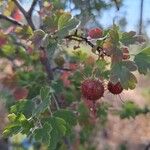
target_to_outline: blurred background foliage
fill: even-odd
[[[129,95],[127,97],[133,97],[137,98],[140,90],[143,91],[139,94],[143,96],[141,101],[144,100],[141,104],[138,100],[133,102],[133,100],[125,102],[119,109],[114,111],[112,110],[113,114],[119,114],[121,119],[128,118],[129,120],[122,121],[115,117],[114,118],[108,114],[108,107],[112,107],[107,102],[102,104],[99,108],[98,115],[100,119],[101,127],[97,128],[93,133],[93,129],[91,125],[87,126],[87,121],[89,124],[90,120],[87,120],[88,116],[88,111],[82,102],[79,107],[79,111],[81,114],[78,119],[84,124],[85,122],[85,126],[81,131],[79,136],[81,143],[78,150],[95,150],[97,145],[100,147],[96,150],[106,150],[113,149],[113,145],[112,143],[118,144],[116,147],[120,150],[134,149],[139,150],[146,150],[147,145],[150,143],[150,136],[149,134],[145,137],[145,141],[133,142],[134,138],[127,146],[126,141],[120,141],[114,136],[117,141],[113,141],[113,131],[121,132],[116,129],[119,125],[125,126],[126,130],[129,128],[129,133],[126,133],[127,131],[124,131],[122,136],[128,134],[128,138],[130,138],[130,131],[139,127],[148,132],[149,120],[147,113],[149,112],[150,100],[150,93],[149,84],[150,74],[148,77],[140,79],[139,88],[136,92]],[[143,13],[145,9],[144,8],[145,5],[150,5],[146,0],[137,0],[138,5],[133,6],[135,2],[128,0],[39,0],[39,2],[35,8],[33,16],[34,23],[38,29],[39,25],[38,19],[40,19],[38,13],[42,5],[47,1],[53,3],[56,9],[63,9],[70,12],[82,21],[80,26],[82,30],[87,30],[90,28],[98,26],[102,28],[106,28],[112,25],[113,21],[119,25],[123,31],[128,30],[137,30],[140,34],[144,34],[147,39],[147,45],[149,44],[149,40],[150,32],[149,26],[150,18],[145,17],[148,13]],[[31,98],[39,93],[41,85],[44,83],[45,74],[41,72],[36,71],[31,73],[21,72],[17,72],[19,80],[19,86],[28,86],[32,92],[28,97]],[[38,143],[35,143],[21,135],[17,135],[10,139],[13,144],[15,142],[13,150],[30,150],[38,148]],[[11,1],[12,0],[0,0],[0,12],[1,12],[8,16],[12,16],[14,13],[15,7]],[[6,102],[7,107],[11,106],[14,101],[11,96],[7,93],[6,89],[2,89],[0,93],[0,99]],[[25,9],[29,9],[32,2],[31,0],[20,0]],[[68,103],[72,103],[69,101],[73,96],[71,93],[75,91],[74,87],[70,87],[66,90],[70,90],[70,94],[66,93]],[[79,85],[79,82],[81,79],[77,72],[74,76],[75,76],[76,80],[72,81],[75,85]],[[0,22],[0,26],[7,28],[11,26],[7,21],[3,21],[5,22]],[[98,141],[93,141],[92,138],[96,136],[99,130],[102,132],[97,136]],[[128,14],[129,10],[133,15],[132,21],[128,18]],[[108,98],[115,100],[119,98],[108,96]],[[145,121],[145,126],[138,124],[143,121]],[[80,60],[84,60],[85,54],[80,57]],[[58,87],[54,84],[54,88],[60,92]],[[139,48],[133,46],[133,51],[135,51]],[[135,136],[135,140],[139,137],[140,139],[140,134]],[[88,46],[84,46],[80,49],[86,49]],[[129,124],[136,127],[135,128],[127,126]],[[65,149],[63,144],[59,149]],[[99,140],[101,140],[107,144],[102,144]],[[131,7],[127,7],[127,3],[128,4],[134,7]],[[148,81],[148,85],[142,85]],[[117,127],[113,127],[114,121]],[[77,61],[79,58],[73,58]],[[30,60],[27,60],[27,63],[30,63]],[[131,119],[136,118],[134,122]],[[68,50],[72,49],[71,45]],[[138,114],[140,117],[135,118]],[[135,22],[134,26],[131,22]],[[34,86],[36,90],[31,88]],[[122,97],[126,99],[126,95]],[[122,126],[120,130],[124,130]],[[3,141],[3,143],[1,145],[6,145]],[[2,150],[6,150],[3,146]],[[112,127],[114,130],[111,132]],[[143,131],[142,136],[145,134]],[[112,146],[110,149],[109,145]],[[27,84],[30,82],[30,85]],[[108,124],[106,125],[107,120]],[[100,146],[103,145],[103,148]],[[88,71],[88,69],[84,71]],[[143,147],[141,146],[143,143]],[[134,9],[131,11],[132,8]],[[36,63],[36,57],[35,60]]]

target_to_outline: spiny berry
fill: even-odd
[[[107,88],[108,88],[108,89],[111,93],[116,95],[121,93],[123,91],[123,87],[121,86],[120,82],[118,82],[115,84],[113,84],[113,83],[109,81]]]
[[[98,28],[94,28],[90,30],[89,29],[88,36],[93,39],[101,38],[103,35],[103,33],[102,29]]]
[[[83,81],[81,85],[81,91],[84,98],[90,100],[95,101],[99,99],[103,96],[104,92],[104,87],[101,81],[94,79],[87,79]]]

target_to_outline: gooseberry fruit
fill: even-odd
[[[122,49],[123,55],[123,59],[125,60],[130,58],[129,51],[127,47],[125,47]]]
[[[111,93],[116,95],[121,93],[123,91],[123,87],[122,87],[120,82],[118,82],[115,84],[113,84],[113,83],[109,81],[107,87],[108,89]]]
[[[22,87],[18,87],[18,89],[17,87],[13,93],[13,97],[14,96],[16,100],[18,100],[22,99],[27,98],[29,92],[28,89]]]
[[[103,33],[102,29],[98,28],[94,28],[90,30],[89,29],[88,36],[93,39],[101,38],[103,35]]]
[[[99,99],[103,96],[104,92],[104,87],[101,81],[96,79],[87,79],[83,81],[81,85],[81,92],[84,98],[90,100],[95,101]]]

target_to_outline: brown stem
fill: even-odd
[[[31,18],[32,15],[32,11],[33,13],[34,8],[36,5],[38,1],[39,0],[33,0],[33,1],[30,8],[28,12],[28,14]]]
[[[71,40],[79,41],[80,42],[84,41],[85,42],[93,48],[95,45],[89,41],[88,40],[87,38],[81,36],[75,35],[68,35],[70,36],[66,36],[65,38]]]
[[[114,0],[114,2],[118,11],[119,11],[119,2],[116,0]]]
[[[23,7],[22,7],[20,2],[17,0],[12,0],[20,11],[21,11],[24,16],[28,15],[27,14],[27,13]]]
[[[139,27],[139,33],[141,36],[142,32],[143,20],[143,8],[144,0],[141,0],[140,9],[140,14]]]
[[[86,38],[78,35],[76,34],[72,35],[70,35],[65,37],[65,39],[74,40],[75,41],[82,42],[86,42],[89,46],[93,48],[97,46],[95,45]],[[103,51],[102,47],[98,46],[97,47],[96,49],[99,54],[102,50]]]
[[[30,8],[29,12],[25,11],[25,10],[21,5],[21,3],[17,0],[13,0],[13,1],[18,8],[22,13],[26,19],[28,23],[33,30],[35,30],[35,27],[33,23],[32,18],[31,19],[32,14],[35,4],[33,6],[33,4],[31,5],[32,9]],[[34,3],[34,1],[32,2]]]
[[[3,19],[10,22],[11,23],[15,25],[22,26],[24,25],[20,22],[10,17],[4,15],[0,13],[0,19]]]
[[[66,68],[56,67],[51,70],[55,71],[57,70],[62,71],[74,71],[72,69]]]
[[[45,49],[43,48],[39,49],[41,50],[41,53],[40,60],[43,66],[44,66],[48,76],[48,78],[50,81],[51,83],[51,79],[52,81],[54,77],[53,76],[53,70],[52,70],[50,62],[49,62],[47,54]]]

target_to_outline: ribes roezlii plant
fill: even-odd
[[[32,139],[45,145],[51,150],[70,147],[71,145],[78,146],[74,127],[78,124],[81,128],[79,141],[83,145],[91,133],[94,124],[100,122],[102,125],[107,119],[107,113],[110,105],[101,100],[105,98],[106,91],[114,95],[121,94],[124,90],[133,90],[136,86],[137,80],[134,74],[135,70],[144,75],[150,70],[150,47],[143,48],[134,55],[129,46],[133,44],[143,44],[145,41],[143,37],[132,31],[128,32],[121,32],[118,26],[113,24],[111,28],[105,30],[98,27],[90,29],[86,32],[80,29],[80,20],[74,17],[70,13],[56,7],[53,3],[45,2],[39,12],[39,27],[36,27],[35,23],[32,18],[33,12],[37,1],[33,0],[31,7],[27,12],[17,0],[11,0],[7,6],[11,8],[9,15],[7,11],[0,15],[0,19],[4,21],[0,23],[0,57],[8,60],[11,64],[13,73],[8,75],[1,79],[1,83],[11,92],[8,96],[2,92],[2,95],[12,103],[8,105],[8,117],[10,122],[6,127],[3,133],[4,136],[11,136],[20,132],[26,135]],[[122,118],[129,117],[135,117],[137,114],[150,112],[148,108],[142,110],[132,103],[129,102],[122,105],[122,112],[118,112]],[[69,45],[74,47],[67,50]],[[85,43],[89,48],[84,48]],[[23,19],[26,19],[26,23],[24,23]],[[73,49],[71,53],[70,55],[70,49]]]

